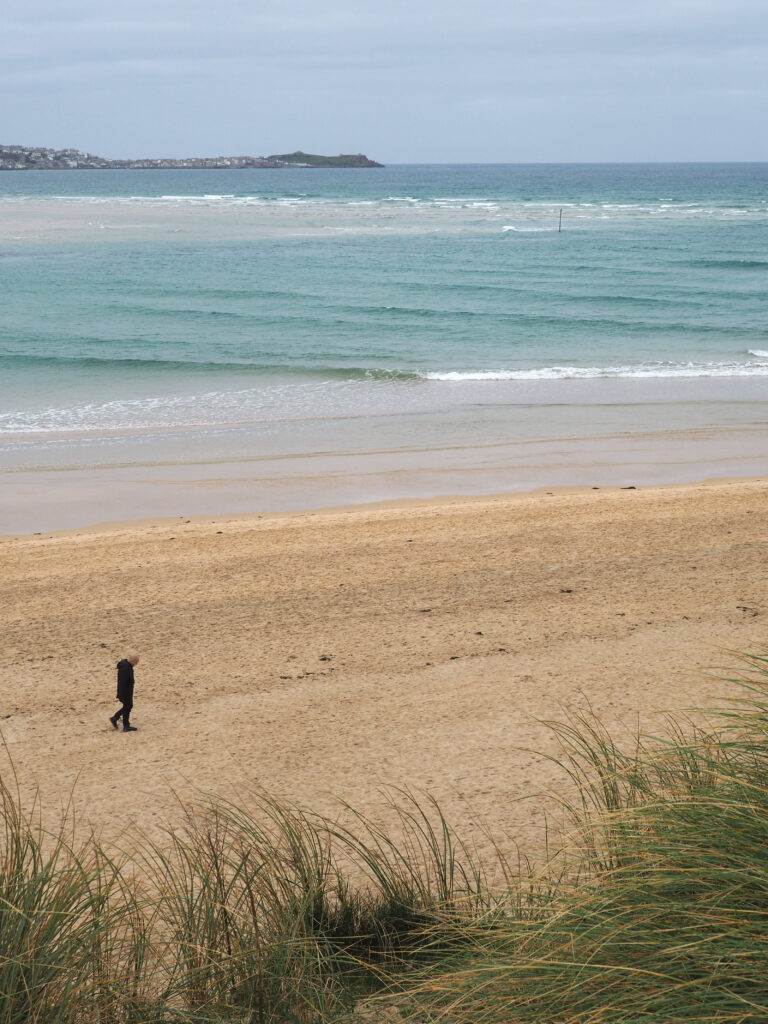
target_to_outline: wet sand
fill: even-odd
[[[509,435],[504,442],[488,443],[482,426],[476,436],[440,442],[436,434],[411,448],[403,439],[424,432],[424,425],[404,417],[392,417],[398,437],[388,436],[383,428],[356,423],[331,439],[326,426],[318,424],[323,450],[314,452],[305,439],[299,451],[238,457],[206,448],[205,443],[180,430],[176,436],[178,462],[168,449],[169,437],[146,435],[144,456],[151,454],[158,462],[141,461],[140,452],[125,438],[125,464],[101,465],[96,447],[73,453],[66,445],[60,454],[74,464],[48,469],[25,466],[31,451],[10,444],[0,457],[0,535],[70,529],[98,522],[170,517],[177,513],[215,518],[222,509],[238,514],[269,514],[361,505],[384,501],[443,500],[446,495],[473,497],[499,492],[525,494],[538,488],[635,485],[644,487],[687,483],[708,479],[743,479],[763,476],[767,466],[768,424],[748,422],[763,415],[764,402],[754,400],[761,381],[751,381],[752,393],[737,390],[728,379],[709,381],[711,402],[702,403],[701,416],[743,419],[739,425],[675,428],[674,416],[693,416],[684,403],[681,411],[668,401],[641,405],[623,404],[621,381],[612,392],[617,404],[608,408],[609,423],[593,424],[594,436],[580,434],[578,421],[598,397],[605,402],[604,381],[566,382],[578,388],[579,403],[563,408],[532,406],[535,420],[548,419],[547,439],[518,436],[520,423],[497,423],[489,432]],[[682,396],[678,381],[654,382],[649,386],[668,399],[670,382],[678,399]],[[259,445],[247,431],[231,444]],[[186,462],[192,450],[200,461]],[[546,392],[554,402],[558,389]],[[700,381],[687,382],[700,392]]]
[[[764,651],[768,608],[768,479],[659,488],[575,490],[277,516],[180,518],[0,540],[0,728],[26,800],[38,786],[47,821],[57,817],[73,793],[79,821],[113,833],[136,821],[151,832],[180,814],[178,804],[209,790],[242,799],[252,785],[317,811],[333,813],[338,797],[375,816],[387,816],[383,785],[429,790],[463,832],[477,833],[486,822],[509,849],[542,850],[546,805],[540,794],[562,790],[564,779],[543,755],[556,747],[543,722],[587,701],[609,724],[659,729],[654,711],[698,705],[730,691],[715,669],[735,662],[724,650]],[[139,652],[133,735],[113,732],[115,662],[131,649]]]

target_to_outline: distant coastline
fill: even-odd
[[[70,170],[93,169],[194,169],[307,168],[326,167],[349,168],[379,168],[385,165],[369,159],[363,154],[341,154],[336,157],[305,153],[301,151],[264,157],[240,156],[197,157],[178,159],[158,159],[112,160],[74,149],[55,150],[50,148],[17,146],[0,146],[0,170]]]

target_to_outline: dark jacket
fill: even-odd
[[[133,666],[127,659],[123,659],[117,665],[117,699],[124,702],[133,702],[134,678],[134,671]]]

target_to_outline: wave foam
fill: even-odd
[[[559,228],[551,227],[523,227],[508,225],[502,227],[502,232],[527,233],[541,233],[557,231]]]
[[[726,220],[752,218],[764,223],[768,207],[763,199],[739,206],[726,201],[701,203],[658,201],[630,203],[521,199],[501,192],[486,197],[475,194],[460,196],[425,195],[329,196],[285,191],[281,194],[210,193],[192,194],[75,195],[71,194],[41,195],[21,193],[0,195],[0,204],[33,202],[38,203],[90,206],[185,208],[236,208],[249,207],[271,211],[302,209],[319,209],[346,215],[351,213],[407,217],[410,211],[428,212],[436,218],[442,216],[450,220],[465,217],[506,221],[503,231],[556,230],[542,223],[557,222],[560,210],[572,221],[654,221]],[[735,261],[751,267],[759,264],[746,261]],[[534,222],[530,228],[524,226],[526,221]]]
[[[521,381],[615,378],[638,379],[663,378],[732,377],[768,376],[768,364],[755,362],[745,363],[725,362],[689,363],[662,363],[597,367],[555,366],[525,369],[510,369],[466,371],[428,371],[421,375],[425,380],[451,382],[474,381]],[[757,350],[754,354],[760,354],[768,358],[768,353]]]
[[[522,369],[419,371],[388,369],[319,370],[315,376],[299,378],[263,376],[258,386],[234,387],[122,399],[82,401],[68,406],[0,412],[0,439],[15,437],[34,440],[33,435],[52,437],[58,435],[107,437],[146,431],[190,428],[223,429],[251,426],[270,430],[289,422],[391,415],[395,412],[477,402],[479,388],[508,382],[513,393],[515,382],[609,379],[768,377],[768,358],[750,363],[670,363],[585,367],[559,365]],[[457,389],[448,393],[440,391],[440,385]]]

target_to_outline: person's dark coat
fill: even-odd
[[[134,680],[134,669],[132,664],[127,659],[123,659],[117,665],[117,692],[116,696],[118,700],[131,704],[133,703]]]

